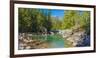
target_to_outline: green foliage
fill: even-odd
[[[68,10],[64,12],[64,19],[62,28],[65,29],[71,28],[72,27],[77,24],[78,24],[79,18],[78,11],[72,10]]]
[[[60,20],[57,18],[52,18],[52,22],[53,26],[52,24],[52,30],[55,30],[62,29],[62,20]]]
[[[62,26],[63,24],[62,29],[68,29],[73,27],[74,26],[79,26],[83,29],[85,29],[87,34],[91,33],[90,32],[90,12],[88,11],[80,11],[72,10],[68,10],[64,12],[64,18],[63,22]]]
[[[63,18],[55,17],[54,18],[51,14],[51,10],[49,8],[48,10],[42,9],[27,8],[21,8],[17,9],[19,10],[18,14],[19,26],[19,32],[36,32],[34,33],[42,32],[46,29],[48,31],[54,30],[58,30],[69,29],[75,26],[80,25],[80,27],[86,30],[87,34],[89,34],[90,30],[90,12],[88,11],[84,11],[70,10],[66,10],[65,9]]]
[[[83,24],[82,22],[83,25],[84,30],[85,29],[87,34],[90,35],[90,12],[89,11],[84,11],[86,12],[83,12],[82,16]]]
[[[24,8],[19,8],[19,16],[18,14],[19,18],[19,32],[34,32],[43,31],[44,28],[48,30],[48,32],[50,28],[51,30],[51,21],[50,16],[51,18],[50,11],[51,10],[45,11],[42,9],[38,9]],[[49,23],[49,27],[48,25]]]
[[[29,10],[27,9],[19,9],[19,16],[18,14],[19,18],[19,31],[24,32],[22,31],[27,31],[28,29],[31,25],[31,18],[29,12]]]

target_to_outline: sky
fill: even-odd
[[[64,10],[52,9],[49,11],[51,12],[51,16],[54,17],[63,18],[64,14]],[[42,10],[48,11],[50,9],[44,9]]]
[[[64,10],[51,10],[51,16],[61,18],[63,18],[64,14]]]

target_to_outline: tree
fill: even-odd
[[[19,32],[36,32],[34,33],[41,32],[44,28],[47,29],[49,32],[51,30],[52,26],[51,18],[51,14],[50,10],[45,11],[45,9],[40,9],[26,8],[19,8],[19,16],[18,14],[19,18]],[[48,27],[48,25],[49,25],[49,26]]]
[[[59,30],[60,29],[61,31],[62,27],[62,19],[60,19],[57,17],[52,17],[52,30]]]
[[[19,31],[22,32],[27,32],[29,27],[31,26],[31,18],[29,13],[29,9],[25,9],[19,8],[19,16],[18,14],[19,22]]]
[[[64,17],[63,20],[64,18],[63,22],[62,26],[63,24],[62,28],[65,29],[71,28],[73,26],[79,24],[79,20],[78,16],[79,18],[78,11],[74,10],[66,10],[64,13]]]
[[[82,13],[82,17],[83,27],[86,31],[87,34],[90,35],[90,12],[89,11],[85,11]]]

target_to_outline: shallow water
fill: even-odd
[[[63,38],[58,35],[49,35],[47,38],[48,42],[49,41],[51,49],[52,48],[64,48],[64,42]]]

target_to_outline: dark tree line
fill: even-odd
[[[19,32],[38,32],[39,31],[40,32],[45,29],[47,29],[47,31],[50,31],[51,27],[51,17],[50,10],[47,10],[47,11],[43,9],[35,9],[29,8],[31,9],[27,8],[19,8],[19,16],[18,14],[19,20]]]

